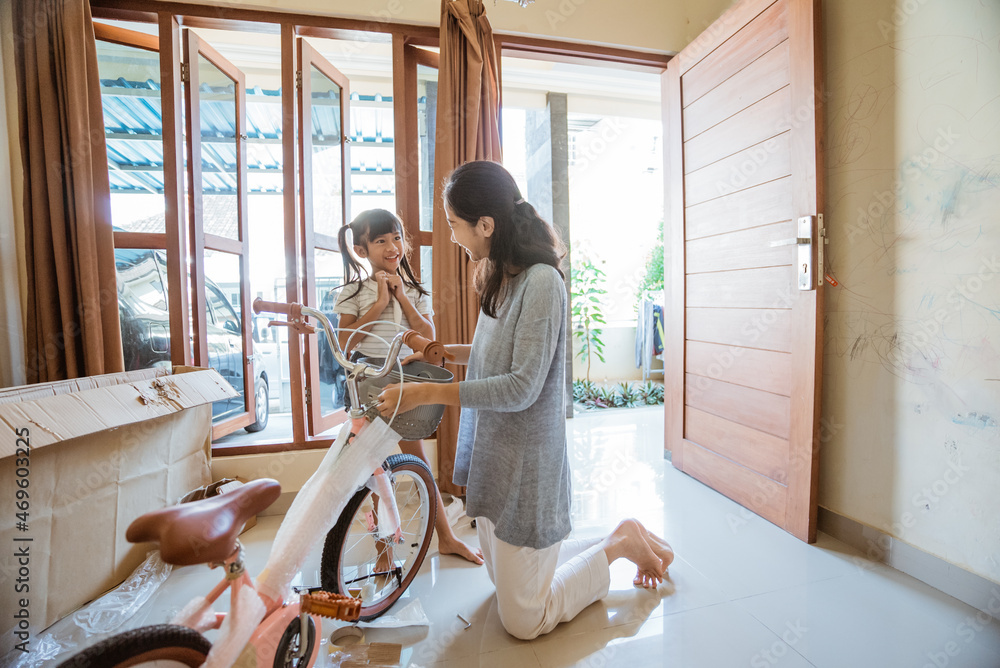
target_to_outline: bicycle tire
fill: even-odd
[[[139,665],[146,662],[170,660],[192,667],[203,665],[212,644],[201,634],[185,626],[166,624],[161,624],[133,629],[107,638],[77,654],[66,661],[59,664],[58,668],[122,668]]]
[[[312,617],[307,617],[308,621],[306,650],[302,661],[297,661],[292,657],[302,641],[300,630],[300,618],[294,618],[290,621],[278,643],[272,668],[300,668],[308,664],[314,648],[317,637],[316,628]]]
[[[393,566],[398,569],[396,578],[378,574],[376,565],[383,546],[368,528],[365,517],[373,508],[371,489],[363,488],[350,499],[336,524],[327,535],[322,555],[320,572],[323,589],[331,592],[351,595],[360,590],[364,582],[370,582],[377,588],[371,598],[361,604],[360,621],[369,621],[378,617],[388,610],[408,587],[423,562],[433,534],[437,509],[437,488],[430,470],[424,462],[415,456],[399,454],[388,457],[383,465],[388,472],[397,499],[404,537],[403,543],[393,548]],[[404,482],[412,483],[412,487],[404,486]]]

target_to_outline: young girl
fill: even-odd
[[[426,338],[434,339],[433,314],[427,292],[415,278],[406,256],[407,250],[402,221],[388,210],[375,209],[360,213],[352,223],[340,229],[339,238],[345,269],[345,284],[333,310],[340,315],[339,327],[349,330],[362,329],[390,341],[401,329],[413,329]],[[448,521],[441,498],[438,494],[436,527],[440,554],[457,554],[477,564],[483,564],[482,552],[457,539]],[[338,337],[345,354],[359,353],[364,356],[385,357],[387,346],[378,339],[359,333],[341,331]],[[422,441],[400,441],[401,451],[427,461]],[[358,257],[367,259],[371,267],[371,276],[347,249],[347,229],[353,233],[353,248]],[[400,353],[400,360],[413,352],[404,346]]]
[[[462,406],[454,482],[467,487],[468,515],[477,518],[477,529],[489,576],[495,585],[500,619],[507,632],[526,640],[548,632],[609,592],[609,563],[623,557],[637,565],[636,586],[658,586],[674,556],[670,546],[634,520],[624,520],[608,537],[598,541],[565,540],[570,531],[570,473],[566,442],[565,397],[566,291],[560,266],[560,245],[552,229],[522,197],[512,176],[497,163],[478,161],[462,165],[450,175],[444,189],[444,203],[453,241],[462,246],[477,265],[475,279],[481,310],[472,345],[448,345],[447,350],[469,366],[464,382],[447,384],[413,383],[386,387],[380,395],[379,411],[390,414],[402,394],[400,411],[428,403]]]

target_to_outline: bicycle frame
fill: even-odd
[[[306,659],[305,665],[313,666],[318,658],[320,643],[316,642],[318,635],[310,641],[310,629],[322,629],[322,619],[317,615],[309,615],[302,612],[300,602],[295,599],[287,604],[277,601],[269,601],[262,620],[257,624],[247,641],[233,627],[213,645],[212,652],[206,666],[239,664],[244,665],[272,666],[281,647],[281,641],[293,620],[299,618],[299,644],[294,658]],[[238,544],[236,550],[222,565],[227,575],[205,598],[202,604],[195,609],[182,611],[182,615],[186,613],[186,619],[175,619],[174,622],[201,632],[220,628],[228,617],[228,613],[214,613],[209,624],[200,621],[211,612],[211,607],[228,588],[230,592],[230,611],[236,611],[240,605],[240,593],[247,588],[260,595],[244,568],[242,546]],[[244,660],[249,660],[252,656],[255,663],[244,664]]]
[[[384,461],[395,447],[398,437],[384,422],[370,423],[362,418],[359,424],[346,425],[315,472],[300,490],[279,529],[266,566],[252,582],[244,569],[240,547],[223,562],[227,576],[203,599],[185,609],[172,622],[200,631],[220,628],[220,636],[213,645],[206,666],[233,666],[241,656],[252,654],[261,666],[272,665],[277,654],[287,651],[280,641],[291,622],[299,617],[299,645],[295,657],[308,660],[301,665],[313,665],[317,641],[310,650],[309,621],[311,617],[315,629],[323,628],[319,615],[302,614],[300,599],[289,596],[288,586],[317,540],[326,534],[333,524],[330,520],[340,516],[348,498],[368,478],[375,463]],[[231,614],[211,613],[211,605],[230,588]],[[348,489],[351,494],[331,495],[329,489]],[[386,506],[394,502],[393,495],[388,494]]]
[[[404,333],[395,336],[382,367],[376,370],[368,364],[348,362],[326,317],[319,311],[293,304],[270,304],[257,300],[253,309],[289,314],[287,325],[301,332],[316,332],[302,317],[315,316],[323,325],[336,360],[349,370],[348,385],[352,400],[350,423],[345,423],[316,470],[297,493],[275,537],[267,563],[254,581],[245,570],[243,549],[237,539],[235,549],[220,563],[210,563],[211,567],[224,566],[225,578],[204,597],[195,599],[170,622],[201,632],[217,628],[220,632],[203,665],[210,668],[227,668],[234,665],[273,666],[277,656],[298,659],[301,666],[314,666],[319,653],[319,633],[324,615],[356,619],[359,603],[348,598],[331,606],[328,599],[289,597],[289,586],[316,542],[333,527],[352,495],[373,477],[385,484],[379,493],[383,512],[378,512],[379,539],[397,543],[402,538],[395,498],[382,466],[401,438],[382,420],[369,421],[358,395],[358,382],[369,377],[379,378],[389,373],[401,349]],[[230,613],[215,613],[211,607],[229,588],[230,592]],[[386,535],[381,521],[390,516],[395,517],[395,531]],[[289,645],[297,628],[299,643],[297,649]],[[310,628],[317,630],[316,637],[310,636]],[[347,490],[343,495],[329,490]],[[350,614],[343,616],[344,604]]]

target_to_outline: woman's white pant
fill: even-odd
[[[600,540],[565,540],[544,549],[514,546],[495,538],[493,522],[480,516],[477,520],[477,530],[488,574],[495,586],[501,622],[509,634],[521,639],[532,639],[553,629],[558,623],[571,620],[585,607],[607,595],[610,584],[609,564],[605,552],[598,544]]]

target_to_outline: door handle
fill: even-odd
[[[797,246],[797,262],[793,265],[797,275],[797,286],[800,291],[807,291],[815,289],[814,275],[822,275],[823,269],[823,246],[827,241],[823,224],[823,214],[818,214],[814,216],[803,216],[798,218],[795,238],[772,241],[769,246],[774,247],[793,245]],[[815,237],[820,239],[817,256],[817,266],[814,271],[813,252],[813,241]]]

